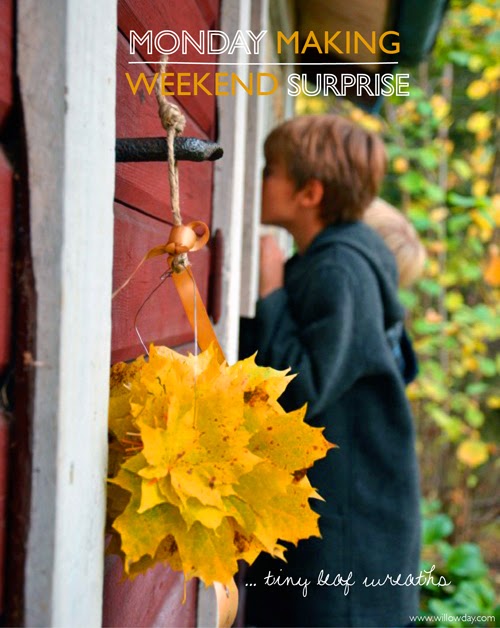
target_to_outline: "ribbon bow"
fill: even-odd
[[[206,224],[201,221],[194,221],[186,225],[176,225],[171,228],[168,241],[165,245],[161,245],[152,249],[147,253],[146,258],[147,259],[163,254],[167,254],[174,258],[185,253],[199,250],[209,241],[209,230]],[[199,236],[194,230],[201,227],[204,232]],[[175,260],[169,259],[169,263],[173,262],[176,267]]]
[[[168,258],[168,263],[172,272],[172,278],[182,303],[184,310],[195,333],[195,339],[202,350],[207,349],[212,342],[215,346],[220,363],[226,359],[219,343],[193,276],[186,253],[200,250],[209,241],[209,230],[207,225],[201,221],[193,221],[186,225],[175,225],[171,229],[167,243],[153,248],[145,255],[131,274],[125,281],[113,294],[112,299],[126,287],[145,261],[151,258],[166,254]],[[200,235],[196,234],[195,228],[204,230]]]

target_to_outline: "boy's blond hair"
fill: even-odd
[[[395,257],[399,273],[399,282],[401,287],[408,287],[418,279],[422,273],[426,259],[426,252],[415,229],[408,219],[399,211],[391,205],[377,197],[363,214],[363,221],[376,231],[383,239]]]
[[[284,163],[287,174],[294,182],[297,189],[301,189],[310,179],[322,181],[324,193],[321,205],[321,219],[327,224],[349,222],[361,219],[363,212],[376,195],[385,172],[386,164],[386,155],[383,142],[379,137],[347,119],[333,114],[299,116],[283,122],[270,133],[265,142],[264,149],[267,164]]]

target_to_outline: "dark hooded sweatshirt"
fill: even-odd
[[[397,297],[397,273],[394,258],[378,235],[361,222],[328,227],[318,235],[303,255],[295,255],[286,265],[284,286],[258,302],[255,319],[241,321],[241,357],[258,351],[257,363],[279,369],[291,368],[297,374],[280,401],[287,411],[308,404],[306,421],[313,426],[325,426],[325,438],[339,446],[307,472],[312,484],[326,501],[313,501],[312,506],[320,515],[321,539],[309,539],[286,551],[287,563],[262,555],[248,572],[246,589],[246,624],[258,626],[341,626],[386,627],[408,625],[418,610],[418,590],[420,535],[419,514],[419,487],[414,428],[402,378],[385,333],[405,315]],[[263,580],[270,573],[279,580]],[[310,581],[304,597],[304,580]],[[289,576],[288,585],[279,586]],[[318,578],[327,584],[318,585]]]

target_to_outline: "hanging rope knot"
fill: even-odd
[[[186,122],[186,120],[179,107],[174,103],[170,102],[162,92],[161,84],[162,80],[157,80],[155,86],[155,93],[158,103],[160,119],[163,127],[166,131],[168,151],[169,177],[173,222],[174,225],[181,225],[182,221],[180,212],[179,197],[179,180],[177,164],[175,157],[175,149],[174,140],[176,136],[183,132]],[[163,57],[160,64],[160,71],[161,75],[165,73],[167,61],[168,57]]]
[[[176,135],[180,134],[184,131],[186,120],[179,107],[174,103],[168,100],[162,91],[162,79],[156,81],[155,86],[155,92],[159,108],[159,116],[163,127],[167,133],[173,129]],[[161,60],[160,65],[160,76],[164,75],[166,71],[168,56],[164,56]]]
[[[158,104],[159,106],[159,116],[163,127],[168,133],[173,130],[177,136],[184,131],[186,121],[185,117],[177,105],[166,100],[166,97],[161,92],[161,88],[159,88],[160,82],[156,82],[156,93],[158,98],[158,92],[160,92]]]

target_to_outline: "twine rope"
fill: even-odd
[[[186,121],[185,117],[177,105],[169,100],[162,92],[162,80],[160,79],[155,82],[155,93],[158,104],[161,123],[166,132],[168,151],[169,177],[171,202],[173,218],[173,223],[176,227],[182,224],[179,199],[179,177],[177,163],[175,156],[174,141],[176,136],[182,133],[185,127]],[[168,57],[162,57],[160,65],[160,77],[165,74],[166,70]]]
[[[167,99],[166,95],[162,91],[162,82],[161,78],[155,82],[155,93],[158,104],[158,111],[161,123],[166,133],[168,153],[168,166],[171,206],[174,226],[182,226],[182,218],[180,209],[179,176],[177,161],[175,157],[175,138],[183,132],[186,124],[186,119],[178,106]],[[186,253],[182,253],[172,257],[171,267],[174,272],[187,271],[193,283],[194,288],[196,287],[194,277],[188,269],[190,264]],[[198,354],[198,331],[196,290],[194,290],[194,355]],[[160,63],[160,77],[166,73],[168,56],[163,56]],[[196,393],[196,372],[194,376]]]

